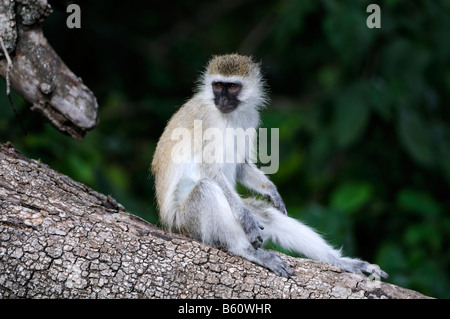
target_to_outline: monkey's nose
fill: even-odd
[[[234,101],[225,96],[220,96],[215,100],[217,108],[218,108],[220,112],[224,113],[228,113],[234,110],[238,105],[238,101]]]
[[[218,100],[217,106],[221,107],[225,107],[229,105],[229,99],[225,96],[220,96]]]

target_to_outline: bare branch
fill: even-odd
[[[51,9],[46,0],[20,0],[15,1],[0,1],[0,35],[5,43],[5,51],[11,55],[11,63],[5,59],[0,59],[0,75],[4,78],[10,77],[10,83],[13,89],[32,105],[31,109],[38,111],[46,117],[57,129],[78,139],[83,138],[86,132],[96,126],[98,122],[97,115],[98,106],[95,96],[83,83],[81,79],[73,74],[51,47],[48,43],[43,34],[41,26],[42,21],[51,13]]]
[[[76,298],[80,297],[87,298],[426,298],[420,293],[379,281],[371,282],[365,277],[344,272],[333,266],[310,260],[290,257],[281,254],[282,258],[295,272],[295,276],[290,278],[280,277],[266,269],[244,259],[181,236],[164,231],[135,216],[128,214],[121,205],[109,196],[103,195],[54,171],[45,165],[25,157],[8,144],[0,145],[0,298]]]

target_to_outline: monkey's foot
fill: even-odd
[[[256,252],[257,258],[256,262],[272,271],[276,274],[280,276],[289,277],[294,275],[294,273],[282,260],[278,254],[261,249],[257,249]]]
[[[364,273],[385,279],[389,278],[389,275],[384,271],[376,264],[371,264],[365,261],[356,258],[340,257],[335,265],[346,271],[358,274],[362,274]]]

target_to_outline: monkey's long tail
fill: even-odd
[[[256,220],[264,226],[262,233],[264,239],[271,239],[284,248],[301,254],[309,258],[329,263],[335,264],[338,259],[341,258],[341,252],[330,246],[316,231],[297,220],[283,214],[267,203],[256,199],[246,199],[244,202],[255,215]]]

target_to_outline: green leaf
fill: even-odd
[[[331,202],[330,204],[331,208],[338,210],[346,214],[352,214],[361,208],[371,199],[373,192],[373,186],[366,182],[350,182],[342,184],[335,190],[331,196]]]
[[[389,272],[390,270],[395,271],[400,271],[404,270],[407,265],[405,256],[405,252],[403,250],[401,245],[398,245],[388,242],[381,247],[379,251],[376,259],[379,264],[383,265],[383,269]],[[402,283],[405,284],[407,283]]]
[[[348,6],[341,2],[335,1],[327,4],[328,13],[323,21],[323,30],[327,41],[335,51],[338,57],[345,63],[353,66],[359,62],[370,48],[378,32],[368,32],[366,25],[366,21],[367,17],[364,5],[355,1],[354,5]]]
[[[441,240],[442,238],[439,233],[434,226],[435,225],[425,224],[421,223],[421,224],[410,226],[407,230],[405,234],[405,242],[414,248],[425,244],[431,249],[438,251],[441,246]]]
[[[424,216],[429,215],[439,215],[441,208],[437,201],[431,196],[427,193],[420,191],[412,189],[402,189],[397,196],[397,203],[399,207],[406,211],[420,215]]]
[[[410,109],[404,108],[400,113],[399,134],[401,142],[410,156],[417,162],[426,166],[430,166],[434,164],[434,159],[432,150],[433,144],[430,139],[430,131],[425,122],[424,122],[416,111]]]
[[[79,157],[74,154],[72,154],[68,156],[66,166],[67,164],[68,171],[72,174],[69,174],[75,178],[73,179],[79,180],[85,183],[93,183],[95,179],[92,168],[87,161],[85,161]]]
[[[344,148],[350,145],[359,139],[362,135],[368,123],[370,112],[368,104],[363,99],[361,95],[358,91],[350,92],[342,96],[338,101],[336,105],[332,128],[333,136],[339,148]]]

